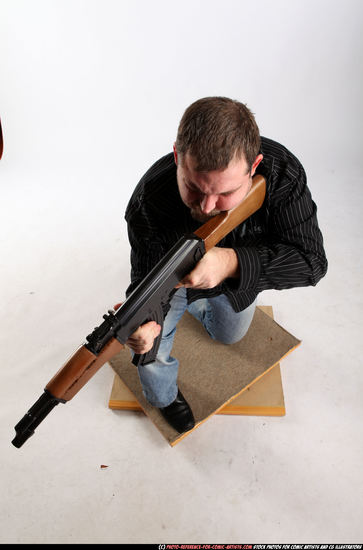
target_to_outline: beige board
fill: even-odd
[[[196,422],[194,430],[215,413],[230,414],[250,414],[283,415],[285,411],[279,361],[299,345],[300,341],[275,322],[272,318],[272,308],[268,306],[259,306],[256,311],[248,333],[239,343],[227,346],[211,340],[203,327],[187,312],[179,323],[173,346],[173,353],[180,361],[178,385],[192,408]],[[164,419],[157,408],[151,406],[143,396],[136,368],[131,362],[129,350],[125,349],[109,361],[116,374],[108,406],[114,409],[143,410],[172,446],[191,433],[179,434]]]

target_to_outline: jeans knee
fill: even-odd
[[[202,304],[202,300],[195,301],[195,304],[201,304],[199,308],[203,310],[203,315],[200,319],[204,327],[212,339],[226,345],[230,345],[235,344],[240,341],[246,336],[253,318],[256,305],[256,300],[244,310],[240,312],[234,312],[226,296],[223,294],[209,300],[205,300],[206,304]],[[195,312],[191,311],[192,315]]]
[[[225,345],[231,345],[235,344],[239,342],[244,338],[248,331],[248,326],[246,330],[240,331],[237,333],[233,333],[225,334],[227,333],[219,334],[211,334],[209,335],[213,338],[212,339]]]

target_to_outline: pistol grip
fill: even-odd
[[[162,336],[163,328],[164,316],[162,307],[161,307],[154,310],[149,318],[144,322],[155,321],[161,326],[161,330],[157,338],[155,338],[153,346],[150,351],[144,354],[134,354],[132,362],[135,366],[142,366],[155,361],[159,348]]]
[[[151,350],[145,354],[139,355],[141,354],[134,354],[132,361],[133,364],[137,366],[142,366],[150,363],[155,361],[160,344],[160,343],[162,336],[162,330],[157,338],[155,338],[153,346]]]

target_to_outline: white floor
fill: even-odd
[[[50,378],[100,320],[104,312],[117,301],[128,280],[128,246],[124,225],[118,234],[113,223],[94,243],[67,232],[67,219],[54,242],[59,221],[78,212],[77,207],[57,198],[57,209],[45,209],[33,184],[21,201],[13,184],[6,187],[6,205],[3,215],[2,289],[6,291],[1,314],[1,478],[0,542],[16,543],[163,543],[361,542],[363,534],[362,403],[362,257],[362,178],[356,174],[333,173],[318,177],[316,173],[310,184],[318,209],[329,261],[329,272],[317,287],[261,294],[259,304],[273,304],[276,321],[302,340],[302,345],[281,363],[287,414],[283,418],[215,416],[172,449],[144,414],[107,409],[114,371],[106,364],[72,401],[55,409],[20,450],[12,446],[13,428],[41,393]],[[107,216],[101,212],[99,226],[104,228]],[[82,223],[87,224],[89,214],[82,212]],[[97,199],[88,206],[97,209]]]

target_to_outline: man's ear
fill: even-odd
[[[174,156],[175,164],[178,165],[178,156],[176,148],[176,143],[173,144],[173,148]]]
[[[252,166],[251,171],[251,176],[255,176],[254,175],[258,166],[263,159],[263,155],[262,154],[258,154]]]

